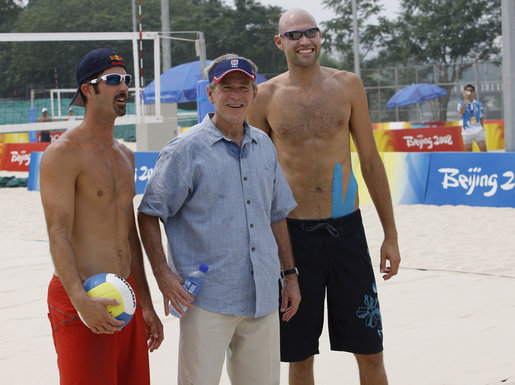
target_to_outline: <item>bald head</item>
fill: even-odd
[[[302,28],[303,29],[315,26],[317,26],[316,20],[310,13],[303,9],[297,8],[291,8],[282,14],[282,16],[280,17],[278,26],[280,34],[288,31],[301,28],[301,25],[305,25],[305,28]]]

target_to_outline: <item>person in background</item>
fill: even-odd
[[[207,90],[209,101],[214,104],[215,112],[168,143],[159,156],[139,207],[138,220],[142,241],[164,300],[165,312],[168,316],[168,306],[172,306],[181,314],[180,329],[178,385],[218,385],[226,353],[228,374],[233,385],[278,385],[280,377],[278,301],[280,268],[283,272],[281,313],[284,321],[289,321],[296,312],[300,298],[285,218],[296,205],[278,162],[274,147],[268,136],[245,121],[248,109],[253,103],[257,92],[256,79],[257,68],[251,61],[232,53],[215,59],[207,69],[209,83]],[[202,288],[194,299],[182,288],[183,279],[202,264],[209,266]],[[161,239],[159,220],[163,222],[168,240],[169,258],[167,262]],[[180,304],[189,308],[185,314]],[[171,268],[172,264],[177,270],[176,274]]]
[[[68,110],[68,115],[66,119],[66,120],[71,121],[75,121],[76,119],[75,114],[74,116],[74,111],[72,107],[71,106]]]
[[[475,86],[468,84],[464,87],[463,96],[463,100],[460,100],[457,107],[459,115],[463,118],[462,135],[466,151],[472,151],[474,141],[475,140],[481,152],[486,152],[487,150],[485,139],[484,119],[485,111],[480,101],[475,96]]]
[[[48,307],[60,376],[60,384],[146,385],[150,383],[148,350],[153,351],[159,347],[163,339],[163,327],[153,307],[144,269],[142,252],[135,221],[133,202],[135,191],[134,170],[135,162],[133,152],[113,138],[115,118],[125,115],[131,75],[127,74],[124,59],[109,48],[92,50],[79,61],[76,71],[78,89],[71,104],[85,107],[84,121],[74,129],[66,132],[45,150],[40,165],[40,189],[47,227],[51,254],[55,270],[48,289]],[[126,279],[135,290],[137,303],[136,311],[129,323],[121,330],[122,321],[117,320],[107,312],[106,305],[118,305],[118,300],[88,296],[83,286],[85,279],[100,273],[114,273]]]
[[[42,130],[40,133],[40,142],[51,142],[50,131],[48,130]],[[38,120],[38,122],[52,122],[52,119],[48,116],[48,112],[47,108],[42,108],[42,115]]]
[[[318,347],[323,325],[326,291],[330,341],[332,350],[352,352],[357,359],[361,385],[385,385],[387,381],[383,360],[383,332],[375,279],[359,208],[358,187],[352,170],[350,142],[352,137],[356,146],[363,176],[383,226],[384,238],[380,253],[380,270],[385,281],[397,274],[400,258],[393,209],[386,173],[374,140],[364,88],[359,77],[353,73],[320,66],[318,59],[320,54],[321,32],[313,16],[303,9],[290,9],[280,17],[278,34],[274,38],[276,46],[284,52],[288,66],[288,71],[261,84],[255,103],[248,115],[249,122],[267,133],[275,144],[280,162],[298,205],[288,216],[287,221],[297,268],[302,299],[297,315],[289,323],[281,322],[281,360],[289,363],[289,385],[314,384],[314,355],[319,353]]]
[[[68,115],[62,120],[69,121],[74,121],[76,120],[76,116],[74,114],[73,106],[68,109]],[[70,127],[66,129],[70,129],[72,127]]]

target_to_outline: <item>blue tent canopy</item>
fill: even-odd
[[[447,95],[448,91],[434,84],[418,83],[401,89],[394,94],[391,99],[387,102],[386,107],[387,109],[406,106],[413,104],[417,104],[423,101],[434,99]]]
[[[196,101],[197,97],[197,81],[201,80],[201,76],[200,61],[194,61],[173,67],[160,75],[161,87],[161,103],[182,103]],[[149,104],[155,103],[155,81],[153,81],[143,89],[143,95],[144,103]],[[257,73],[257,82],[260,83],[268,80]],[[206,65],[210,64],[213,60],[207,60]]]

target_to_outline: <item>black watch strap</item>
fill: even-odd
[[[294,268],[282,271],[281,272],[281,278],[284,278],[286,275],[295,274],[298,276],[299,274],[298,270],[295,266]]]

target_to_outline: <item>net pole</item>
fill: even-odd
[[[144,102],[143,95],[143,89],[145,85],[144,81],[143,68],[143,42],[142,19],[142,11],[141,0],[139,0],[138,8],[139,30],[139,51],[140,83],[140,88],[138,91],[139,95],[139,99],[142,107]],[[144,108],[141,108],[140,112],[144,115]]]
[[[503,58],[502,63],[503,71],[503,75],[504,117],[505,151],[510,152],[515,151],[515,91],[513,88],[515,85],[515,28],[513,24],[513,18],[515,15],[515,5],[513,1],[507,0],[502,0],[502,20]]]
[[[139,0],[139,43],[140,63],[140,80],[141,86],[143,89],[144,85],[143,66],[143,44],[142,23],[142,15],[141,0]]]
[[[134,71],[135,87],[135,103],[136,115],[138,123],[141,122],[142,110],[142,102],[141,98],[142,96],[139,73],[139,61],[138,42],[138,38],[134,37],[132,40],[133,54]]]

